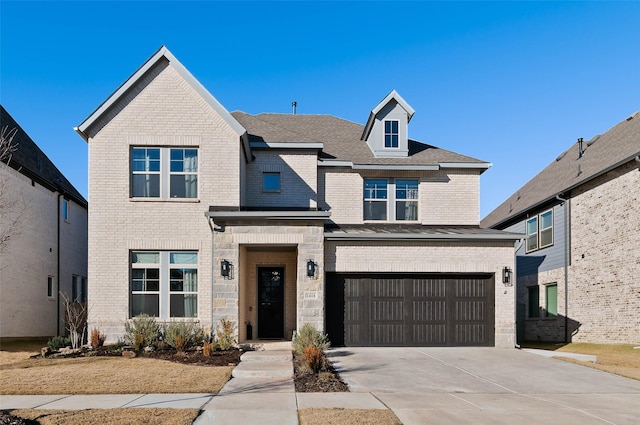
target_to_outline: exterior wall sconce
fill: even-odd
[[[220,264],[221,276],[228,278],[232,275],[231,274],[232,265],[228,260],[224,259],[225,260],[222,260]]]
[[[316,266],[313,260],[308,260],[306,269],[307,271],[307,275],[308,277],[312,277],[315,276]]]
[[[511,286],[512,284],[512,271],[509,267],[505,266],[502,271],[502,281],[505,286]]]

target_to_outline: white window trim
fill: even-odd
[[[129,174],[129,199],[132,201],[158,201],[199,202],[200,190],[200,149],[196,146],[146,146],[130,145]],[[171,149],[195,149],[198,155],[197,162],[197,172],[171,172]],[[133,171],[133,149],[160,149],[160,171]],[[180,198],[170,196],[170,180],[172,175],[196,175],[197,179],[197,189],[196,187],[197,196],[193,198],[190,197]],[[133,191],[133,175],[159,175],[159,197],[154,197],[134,196]]]
[[[362,206],[363,210],[363,223],[420,223],[420,185],[421,183],[420,178],[407,177],[409,178],[389,178],[363,177],[363,202]],[[364,198],[364,186],[366,180],[385,180],[387,183],[387,199],[371,198]],[[364,203],[367,201],[386,202],[386,220],[380,220],[364,219]],[[396,193],[396,182],[399,180],[413,180],[418,182],[417,196],[414,200],[410,198],[397,198]],[[397,202],[404,202],[406,201],[415,202],[417,207],[416,220],[396,220],[396,208]]]
[[[135,294],[145,295],[146,294],[153,295],[158,294],[159,302],[158,310],[159,314],[156,319],[161,320],[194,320],[198,318],[200,313],[199,309],[200,293],[200,282],[198,281],[198,290],[194,291],[171,291],[170,283],[171,279],[170,273],[171,269],[187,268],[196,269],[200,276],[200,253],[196,250],[131,250],[129,254],[129,265],[130,269],[129,286],[129,317],[132,318],[132,302],[131,298],[134,293],[132,286],[132,277],[131,270],[136,269],[158,268],[159,272],[159,284],[158,291],[135,291]],[[170,317],[170,298],[171,294],[175,294],[196,295],[198,308],[195,316],[181,317]],[[197,254],[197,260],[195,264],[186,264],[170,263],[170,253],[185,253],[189,252]],[[132,253],[159,253],[159,258],[157,263],[133,263],[132,258]]]
[[[530,217],[525,220],[525,233],[527,236],[527,240],[525,243],[525,253],[534,252],[554,245],[555,240],[554,229],[554,212],[553,207],[540,213]],[[534,235],[534,233],[528,233],[528,223],[535,218],[536,222],[536,229],[535,234],[537,238],[536,248],[529,249],[528,244],[528,239],[530,235]],[[543,215],[548,213],[551,212],[551,225],[545,229],[541,229],[541,223]],[[551,230],[551,243],[543,246],[541,243],[542,241],[541,237],[543,231],[548,231]]]

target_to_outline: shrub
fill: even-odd
[[[124,343],[133,347],[135,351],[139,351],[148,346],[154,346],[159,339],[160,333],[160,327],[156,322],[155,318],[145,315],[140,315],[135,317],[129,322],[125,323]]]
[[[224,318],[220,320],[220,324],[216,327],[216,331],[217,341],[218,345],[221,350],[227,350],[233,347],[236,342],[234,335],[234,329],[233,322]]]
[[[309,369],[315,373],[318,373],[322,366],[324,362],[324,355],[322,351],[317,347],[312,345],[308,345],[304,350],[304,356],[306,364],[309,368]]]
[[[194,322],[170,322],[164,326],[164,340],[169,346],[174,347],[177,351],[181,352],[195,347],[202,342],[205,338],[204,332],[198,323]]]
[[[47,342],[48,347],[53,351],[57,351],[61,348],[63,348],[71,345],[71,339],[68,337],[58,336],[56,336],[52,338]]]
[[[211,356],[212,352],[214,349],[213,343],[208,342],[204,342],[203,347],[203,355],[208,357]]]
[[[310,324],[306,323],[298,332],[292,343],[293,349],[296,354],[303,355],[304,351],[307,346],[313,346],[319,349],[323,354],[330,346],[330,342],[329,342],[326,334],[323,334]]]
[[[93,328],[91,332],[90,339],[90,343],[92,348],[95,349],[103,346],[106,339],[106,335],[104,333],[100,332],[98,328]]]

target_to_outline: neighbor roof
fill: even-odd
[[[252,115],[239,111],[235,111],[230,114],[247,130],[250,142],[283,143],[317,142],[323,144],[323,151],[319,154],[320,165],[329,165],[333,162],[349,162],[355,165],[404,166],[433,166],[437,168],[456,165],[485,169],[489,168],[490,164],[484,161],[415,141],[409,139],[409,156],[405,158],[376,158],[366,143],[361,140],[363,125],[328,115],[280,114],[264,114]]]
[[[11,155],[7,164],[24,175],[52,191],[63,192],[77,203],[87,208],[87,201],[66,178],[6,110],[1,104],[0,106],[0,128],[7,126],[8,130],[18,129],[13,139],[13,144],[16,145],[16,149]]]
[[[519,216],[552,200],[558,195],[566,195],[573,189],[631,160],[640,155],[640,111],[633,114],[601,135],[597,135],[590,140],[583,142],[583,154],[580,158],[578,143],[574,143],[543,170],[489,214],[481,222],[482,227],[498,227],[511,221]]]

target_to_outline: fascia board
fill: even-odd
[[[486,169],[490,168],[493,164],[484,162],[476,163],[466,163],[446,162],[439,163],[440,168],[447,169],[452,168],[456,168],[479,169]]]
[[[337,234],[329,232],[324,234],[325,240],[345,240],[356,241],[379,240],[391,241],[414,240],[437,241],[448,241],[452,242],[459,241],[514,241],[522,239],[526,235],[522,234],[511,233],[488,235],[470,234],[466,235],[454,234],[449,235],[443,234],[401,234],[403,233],[393,234],[389,233],[381,234],[374,233],[370,234]]]
[[[350,161],[334,161],[318,160],[318,166],[327,167],[347,167],[352,168],[354,164]]]
[[[351,167],[356,170],[401,170],[434,171],[439,170],[440,167],[437,165],[388,165],[366,164],[355,164]]]
[[[252,148],[261,149],[306,149],[321,150],[324,148],[324,144],[321,142],[251,142],[250,145]]]
[[[210,211],[205,213],[205,217],[216,219],[246,219],[287,220],[325,220],[330,217],[331,213],[327,211]]]

